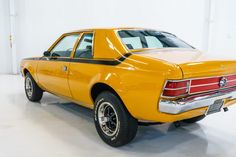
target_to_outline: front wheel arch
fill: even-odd
[[[33,102],[36,102],[40,101],[43,95],[43,91],[37,84],[34,79],[28,71],[25,76],[25,92],[26,96],[28,99],[29,100]]]
[[[24,69],[23,70],[23,74],[25,77],[27,73],[30,73],[28,69],[26,68]]]

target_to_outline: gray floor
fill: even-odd
[[[114,157],[127,156],[156,156],[160,157],[177,156],[181,157],[190,156],[226,157],[227,156],[236,157],[236,126],[235,122],[236,116],[236,106],[231,107],[228,113],[220,113],[209,116],[200,123],[176,128],[171,124],[166,124],[159,126],[140,127],[137,135],[132,143],[120,148],[112,148],[103,143],[98,136],[93,123],[92,114],[90,110],[84,108],[46,93],[40,103],[33,103],[28,101],[24,95],[23,84],[23,78],[16,75],[0,75],[0,157],[69,157],[88,156],[105,157],[110,156]]]

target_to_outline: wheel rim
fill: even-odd
[[[118,117],[116,111],[112,105],[108,102],[104,102],[99,106],[98,111],[98,118],[100,126],[102,130],[107,136],[111,136],[115,135],[119,127],[119,122]]]
[[[32,80],[28,77],[26,79],[26,83],[25,87],[27,95],[30,97],[32,96],[33,90]]]

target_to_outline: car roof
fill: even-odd
[[[73,33],[82,32],[89,31],[104,30],[136,30],[138,29],[141,30],[139,29],[144,30],[142,29],[149,30],[155,30],[153,29],[148,28],[134,27],[108,27],[104,28],[95,28],[81,29],[68,32],[66,33]]]

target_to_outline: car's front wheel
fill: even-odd
[[[25,93],[27,97],[29,100],[34,102],[42,100],[41,99],[43,94],[43,90],[39,87],[33,78],[30,74],[31,73],[26,73],[25,78]]]
[[[102,92],[96,99],[95,104],[94,115],[94,119],[97,132],[104,142],[111,146],[116,147],[124,145],[130,142],[135,136],[137,131],[138,125],[137,120],[131,116],[117,96],[110,92]]]

